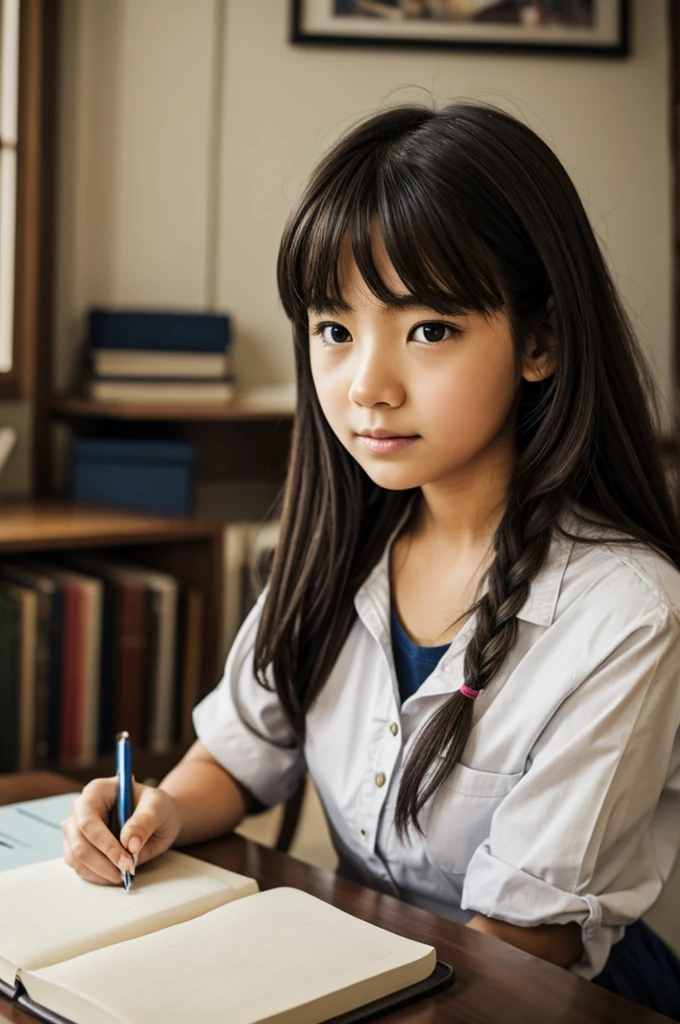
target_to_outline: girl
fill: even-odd
[[[115,778],[88,784],[63,825],[65,861],[89,881],[119,883],[119,873],[166,850],[226,833],[250,810],[287,799],[307,767],[321,796],[342,874],[500,938],[680,1020],[680,963],[641,918],[661,892],[680,846],[680,534],[653,435],[659,418],[649,374],[577,193],[555,155],[527,126],[491,105],[461,101],[436,112],[413,104],[381,111],[353,128],[323,157],[286,225],[278,260],[279,293],[293,328],[299,400],[283,502],[281,536],[264,590],[233,643],[221,682],[193,711],[197,742],[156,789],[135,784],[135,809],[118,842],[104,825],[115,798]]]

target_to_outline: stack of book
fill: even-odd
[[[230,316],[222,314],[92,308],[89,313],[86,353],[86,391],[91,398],[101,402],[226,403],[234,397],[235,390],[232,362]]]
[[[0,772],[68,765],[84,765],[113,752],[116,732],[126,728],[137,747],[158,753],[192,742],[191,709],[199,701],[202,666],[203,594],[199,588],[182,588],[173,576],[101,557],[75,555],[42,559],[18,555],[3,560],[0,577]]]

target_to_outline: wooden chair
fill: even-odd
[[[285,803],[283,816],[274,848],[283,852],[288,852],[296,833],[300,818],[306,786],[306,773],[301,779],[296,790]]]
[[[258,535],[251,556],[252,561],[249,567],[249,583],[254,600],[260,593],[265,580],[268,576],[279,532],[274,527],[279,524],[269,523],[269,530],[263,530]],[[288,852],[298,827],[306,786],[306,773],[301,779],[296,790],[285,803],[283,816],[274,848],[283,852]]]

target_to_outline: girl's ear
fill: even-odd
[[[546,379],[554,373],[556,368],[556,359],[557,335],[554,318],[554,300],[552,294],[548,300],[544,318],[535,331],[527,334],[523,345],[522,368],[522,376],[527,380],[533,382]]]

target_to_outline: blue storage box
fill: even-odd
[[[187,516],[193,513],[193,465],[195,458],[195,448],[189,442],[142,439],[75,438],[72,445],[71,488],[71,499],[96,504],[160,514]]]

